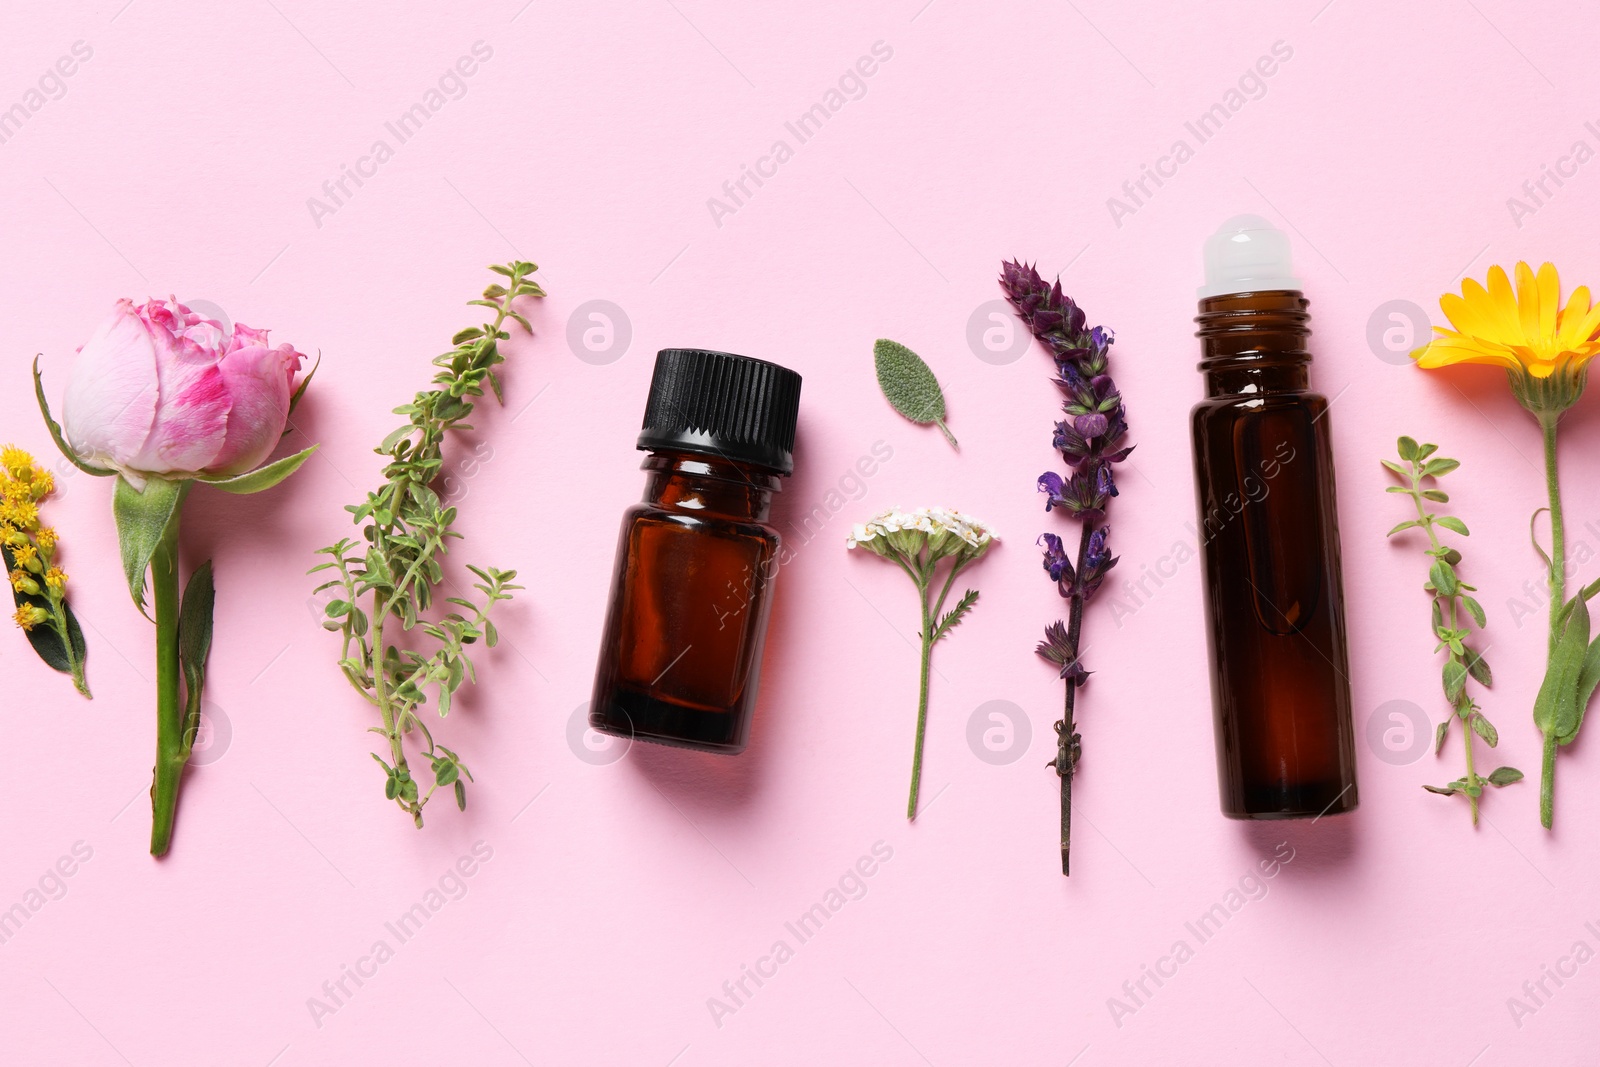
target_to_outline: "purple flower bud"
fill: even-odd
[[[1068,557],[1060,537],[1050,533],[1044,533],[1037,542],[1044,547],[1043,565],[1053,581],[1063,585],[1063,595],[1067,595],[1066,590],[1075,580],[1075,573],[1071,561]]]
[[[1081,436],[1087,439],[1099,436],[1105,433],[1108,425],[1108,421],[1105,415],[1096,412],[1087,414],[1078,415],[1074,421],[1074,427]]]
[[[1103,497],[1114,497],[1119,495],[1114,480],[1110,464],[1102,464],[1097,468],[1095,484],[1097,493]]]

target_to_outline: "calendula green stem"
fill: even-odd
[[[1560,630],[1560,616],[1565,603],[1565,577],[1564,523],[1557,464],[1557,429],[1561,412],[1541,411],[1536,414],[1542,430],[1546,485],[1551,522],[1551,549],[1548,581],[1550,621],[1548,640],[1548,655],[1554,657]],[[1550,829],[1553,823],[1553,782],[1557,741],[1553,732],[1544,738],[1540,793],[1540,818],[1543,828]]]
[[[152,796],[153,819],[150,852],[156,856],[164,855],[170,846],[180,785],[186,760],[184,752],[178,628],[180,609],[178,569],[178,544],[179,512],[174,510],[150,562],[156,632],[157,747]]]
[[[1551,559],[1549,576],[1550,610],[1549,652],[1553,654],[1558,636],[1559,617],[1565,602],[1565,577],[1564,523],[1557,467],[1557,430],[1560,412],[1540,412],[1538,416],[1542,432],[1546,484],[1551,522]]]
[[[1553,780],[1557,747],[1557,741],[1553,734],[1544,739],[1540,794],[1540,816],[1541,824],[1546,830],[1551,829],[1553,821]]]

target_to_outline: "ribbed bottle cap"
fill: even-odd
[[[674,449],[763,466],[788,476],[793,470],[793,452],[802,379],[798,373],[769,362],[728,353],[694,349],[664,349],[658,353],[637,448],[643,450]]]

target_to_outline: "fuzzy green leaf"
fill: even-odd
[[[1454,720],[1454,715],[1448,717],[1438,724],[1435,735],[1435,756],[1441,752],[1447,737],[1450,723]]]
[[[1581,717],[1577,701],[1579,684],[1589,645],[1590,618],[1586,603],[1580,595],[1568,604],[1565,622],[1555,648],[1550,657],[1547,671],[1536,698],[1533,715],[1535,723],[1547,740],[1553,737],[1559,744],[1569,744],[1576,736]]]
[[[1469,531],[1465,523],[1457,517],[1445,515],[1447,516],[1438,516],[1435,520],[1438,525],[1451,530],[1465,536],[1469,535]]]
[[[143,611],[146,575],[151,559],[169,523],[176,523],[182,502],[191,484],[187,481],[171,481],[153,476],[148,478],[142,490],[135,489],[124,477],[116,478],[113,496],[113,507],[126,579],[135,604]]]
[[[1463,663],[1455,659],[1450,659],[1444,663],[1442,673],[1444,691],[1448,700],[1453,704],[1460,698],[1468,675],[1467,669]]]
[[[1416,461],[1418,454],[1418,443],[1412,438],[1408,436],[1400,436],[1397,441],[1397,450],[1402,459],[1408,461]]]
[[[946,412],[945,398],[933,372],[915,352],[896,342],[879,338],[874,344],[874,358],[878,382],[886,398],[898,413],[918,424],[937,424],[954,448],[956,441],[945,424]]]
[[[1510,784],[1523,779],[1524,775],[1520,770],[1507,766],[1502,766],[1491,772],[1485,779],[1493,785],[1498,787]]]
[[[1446,597],[1453,597],[1458,591],[1458,580],[1451,564],[1442,559],[1436,559],[1430,569],[1430,581],[1434,589]]]

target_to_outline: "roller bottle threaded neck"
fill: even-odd
[[[1204,374],[1208,395],[1305,391],[1308,387],[1307,369],[1311,356],[1305,344],[1310,336],[1308,302],[1298,290],[1275,290],[1206,296],[1200,299],[1197,336],[1201,339],[1202,358],[1197,367]]]

